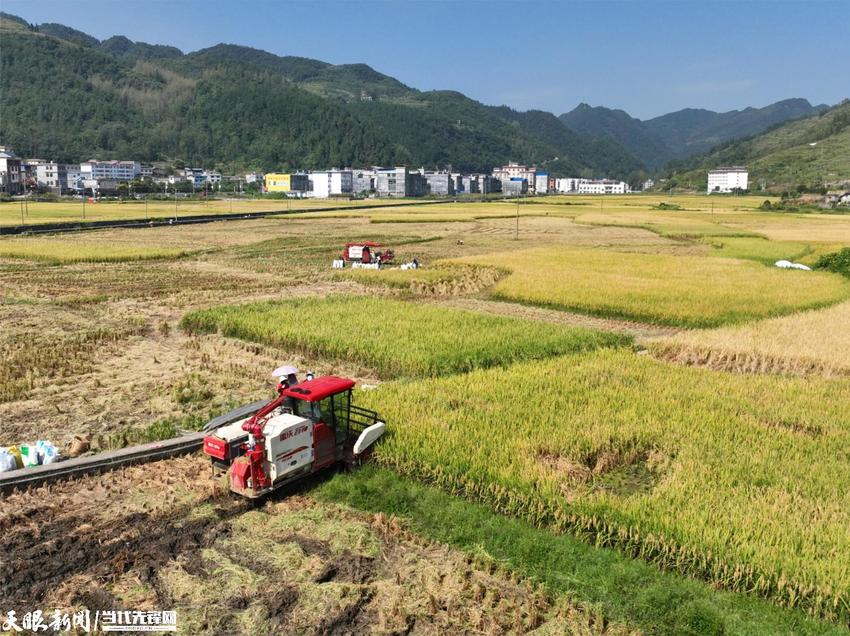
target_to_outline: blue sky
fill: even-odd
[[[35,23],[60,22],[104,39],[118,33],[135,40],[174,45],[187,52],[223,42],[247,45],[283,55],[298,55],[338,63],[364,62],[418,89],[455,89],[488,104],[505,104],[521,110],[539,108],[561,114],[581,102],[623,109],[642,119],[691,106],[722,110],[764,105],[789,97],[804,97],[815,103],[834,103],[850,95],[850,37],[850,0],[779,1],[635,0],[629,2],[443,1],[354,0],[349,2],[246,0],[0,0],[0,8]]]

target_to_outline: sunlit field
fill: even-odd
[[[798,374],[815,373],[826,375],[850,375],[850,302],[844,302],[835,306],[737,326],[704,331],[689,331],[653,342],[651,348],[655,354],[665,359],[682,363],[738,372],[765,372]]]
[[[376,298],[333,296],[324,299],[295,299],[287,301],[220,307],[188,314],[180,324],[192,332],[211,333],[295,349],[309,355],[318,355],[373,367],[382,377],[426,377],[506,364],[518,360],[541,359],[562,353],[626,343],[625,337],[582,329],[566,329],[543,323],[528,323],[518,320]]]
[[[456,262],[505,268],[511,271],[510,275],[495,284],[492,295],[498,299],[582,312],[609,317],[635,319],[654,323],[698,327],[707,327],[788,313],[792,311],[835,303],[850,296],[850,282],[834,274],[768,268],[758,263],[735,259],[661,254],[637,254],[598,250],[547,248],[535,249],[462,258]]]
[[[805,607],[821,615],[848,618],[850,570],[850,465],[845,454],[850,440],[850,384],[846,381],[810,381],[762,376],[743,376],[683,368],[639,357],[626,350],[607,350],[414,383],[388,383],[358,398],[395,424],[378,452],[382,463],[458,494],[482,501],[501,512],[580,534],[598,545],[616,545],[630,554],[732,589],[762,594],[779,603]]]
[[[137,261],[142,260],[176,258],[187,255],[189,250],[148,246],[105,244],[91,240],[87,241],[34,238],[9,238],[0,240],[0,257],[33,260],[55,264],[64,263]]]
[[[352,207],[375,204],[375,200],[319,199],[244,199],[199,201],[195,200],[174,200],[128,201],[124,202],[108,201],[94,203],[68,199],[56,202],[29,202],[23,208],[20,201],[0,203],[0,225],[33,225],[41,223],[88,221],[103,221],[127,219],[166,218],[195,215],[209,215],[247,212],[304,210],[331,207]]]

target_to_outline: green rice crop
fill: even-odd
[[[358,396],[359,403],[378,410],[391,426],[378,451],[380,462],[401,472],[540,525],[578,534],[599,546],[615,546],[626,553],[679,572],[708,580],[723,588],[760,594],[782,605],[802,607],[817,615],[847,623],[850,614],[850,381],[737,375],[666,365],[621,349],[604,350],[419,382],[391,382]]]
[[[181,323],[184,328],[199,332],[219,332],[225,336],[286,347],[310,355],[349,361],[372,367],[380,376],[389,378],[434,376],[506,364],[519,360],[540,359],[565,353],[627,343],[628,339],[622,336],[500,317],[395,300],[363,297],[333,296],[324,299],[308,298],[220,307],[188,314]]]

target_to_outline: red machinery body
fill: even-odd
[[[353,381],[335,376],[325,376],[290,386],[286,381],[279,384],[277,397],[251,416],[221,428],[204,439],[203,451],[211,458],[214,466],[230,470],[230,489],[246,497],[259,497],[281,486],[340,462],[357,463],[368,454],[371,444],[383,434],[385,426],[376,413],[351,404]]]
[[[348,263],[357,262],[367,264],[378,262],[379,258],[381,263],[388,263],[392,262],[394,258],[394,254],[393,250],[387,249],[381,252],[382,244],[373,242],[358,242],[356,243],[347,243],[343,252],[342,259]]]

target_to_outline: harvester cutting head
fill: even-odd
[[[385,426],[376,412],[352,405],[351,400],[354,384],[352,380],[335,376],[312,377],[311,373],[304,382],[298,382],[295,367],[280,367],[272,374],[280,379],[277,397],[251,416],[222,428],[204,439],[204,452],[211,457],[214,465],[230,470],[231,490],[248,497],[258,497],[286,484],[341,462],[351,465],[357,465],[370,454],[372,445],[385,432]]]

